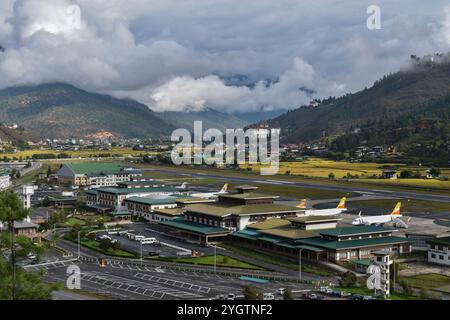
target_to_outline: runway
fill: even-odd
[[[286,185],[292,187],[297,187],[319,189],[343,192],[351,192],[363,194],[367,194],[384,197],[395,198],[412,199],[430,201],[450,202],[450,196],[445,195],[429,194],[413,192],[384,190],[360,187],[352,187],[327,185],[323,184],[277,180],[273,179],[267,180],[247,177],[224,176],[215,174],[195,173],[190,173],[182,172],[183,176],[199,177],[204,178],[226,179],[229,181],[233,181],[245,183],[261,183],[273,185]],[[170,174],[176,174],[180,175],[180,171],[175,170],[163,169],[144,168],[139,171],[152,171]]]

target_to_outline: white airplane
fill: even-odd
[[[308,216],[330,216],[339,214],[347,210],[345,206],[346,198],[347,197],[343,197],[336,208],[328,209],[307,210],[305,210],[305,215]],[[297,207],[302,209],[306,209],[307,200],[303,199]]]
[[[228,188],[228,184],[225,184],[220,191],[216,192],[202,193],[196,193],[190,194],[191,197],[208,198],[213,198],[221,194],[229,193],[227,192]]]
[[[402,217],[400,209],[401,207],[401,202],[398,202],[395,207],[393,211],[387,215],[371,216],[364,216],[366,217],[361,216],[361,211],[358,216],[358,218],[353,219],[352,225],[382,225],[392,222],[396,226],[402,228],[408,228],[408,225],[399,217]],[[408,221],[409,222],[410,218]]]
[[[183,182],[180,186],[175,186],[175,188],[182,189],[186,189],[187,187],[187,182]]]

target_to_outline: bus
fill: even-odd
[[[140,241],[142,245],[148,244],[152,244],[158,241],[156,240],[158,239],[151,237],[153,238],[144,238],[140,240],[138,241]]]

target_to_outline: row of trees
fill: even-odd
[[[243,293],[245,301],[246,300],[263,300],[263,294],[257,290],[258,289],[252,286],[245,286],[243,289]],[[292,292],[290,288],[286,288],[283,295],[284,300],[293,300],[293,296]]]
[[[58,286],[45,284],[42,280],[42,273],[30,273],[25,271],[22,267],[18,266],[18,262],[32,252],[36,254],[42,254],[43,248],[34,244],[30,239],[24,236],[15,236],[14,223],[24,219],[30,214],[29,210],[24,208],[21,199],[12,191],[0,192],[0,221],[5,225],[7,230],[0,233],[0,300],[8,300],[25,299],[29,300],[46,299],[50,299],[52,293]]]

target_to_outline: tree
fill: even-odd
[[[431,167],[428,171],[429,175],[431,175],[433,177],[439,177],[439,176],[441,172],[439,168],[435,167]]]
[[[339,279],[340,286],[345,287],[353,287],[355,286],[357,282],[357,278],[355,274],[349,270],[342,275],[340,281]]]
[[[286,288],[283,294],[283,299],[286,300],[293,300],[293,296],[292,292],[290,288]]]
[[[46,175],[48,179],[48,176],[49,178],[52,173],[51,167],[49,166],[48,166]]]
[[[14,301],[16,298],[16,254],[16,249],[15,236],[14,223],[17,221],[21,221],[27,217],[30,213],[29,210],[24,208],[21,200],[18,195],[11,191],[0,192],[0,221],[6,223],[10,234],[11,264],[12,277],[11,282],[12,280],[11,296]]]
[[[328,174],[328,178],[331,180],[334,180],[335,178],[335,174],[332,172]]]
[[[260,294],[256,289],[255,287],[251,286],[245,286],[243,289],[243,293],[245,301],[246,300],[260,300]]]

